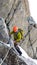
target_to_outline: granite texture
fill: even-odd
[[[4,19],[6,19],[6,23],[8,23],[10,21],[9,27],[11,32],[11,29],[14,25],[16,25],[21,28],[25,31],[25,35],[28,32],[28,26],[29,24],[28,24],[28,21],[26,20],[26,17],[30,16],[30,11],[29,11],[29,4],[28,4],[28,0],[0,0],[0,17],[3,17]],[[31,43],[34,44],[31,46],[29,41],[29,35],[25,39],[23,42],[21,42],[21,47],[26,51],[30,57],[32,57],[32,58],[37,58],[37,29],[36,29],[32,26],[32,30],[30,31],[30,39],[31,39]],[[25,65],[25,64],[21,64],[21,65]],[[17,59],[16,59],[16,62],[17,62]],[[32,49],[32,47],[34,48]],[[20,43],[19,43],[20,46]],[[0,51],[1,52],[1,50]],[[35,50],[33,51],[33,50]],[[10,12],[10,13],[9,12]],[[8,14],[9,13],[9,14]],[[13,38],[12,38],[13,39]],[[33,43],[34,42],[34,43]],[[31,51],[30,51],[31,50]],[[3,53],[3,52],[2,52]],[[4,53],[5,54],[5,53]],[[33,55],[34,54],[34,55]],[[13,60],[12,60],[13,61]],[[10,62],[11,63],[11,62]],[[17,65],[17,64],[16,65]],[[19,65],[19,64],[18,65]]]

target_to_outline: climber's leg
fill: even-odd
[[[18,48],[18,44],[15,45],[14,43],[14,45],[20,56],[22,53],[19,47]]]

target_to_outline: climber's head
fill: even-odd
[[[14,26],[13,29],[14,32],[17,32],[18,30],[18,26]]]

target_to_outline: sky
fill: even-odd
[[[30,9],[31,15],[34,19],[37,24],[37,0],[29,0]]]

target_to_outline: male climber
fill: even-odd
[[[16,49],[19,53],[21,56],[22,53],[19,48],[17,43],[19,42],[20,44],[20,42],[23,38],[24,34],[24,31],[20,28],[17,27],[19,26],[14,26],[12,30],[13,31],[9,33],[12,35],[13,33],[14,41],[14,45]]]

